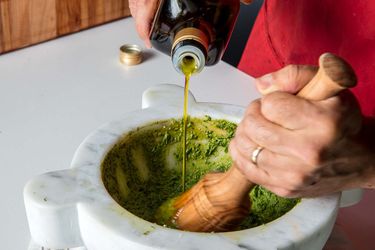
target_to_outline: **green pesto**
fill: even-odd
[[[168,223],[170,215],[165,211],[172,211],[171,204],[163,206],[165,210],[158,209],[165,202],[173,202],[170,200],[182,193],[181,182],[182,150],[181,142],[182,136],[182,120],[171,119],[157,122],[139,128],[123,136],[107,154],[102,164],[102,170],[103,182],[111,196],[123,207],[132,213],[148,221],[172,227]],[[202,118],[189,118],[187,136],[187,159],[186,188],[189,188],[208,172],[217,171],[223,172],[230,167],[231,161],[228,151],[228,145],[235,132],[236,124],[225,120],[217,120],[206,116]],[[267,223],[279,217],[294,207],[298,200],[281,198],[261,187],[257,186],[250,193],[252,204],[251,213],[241,226],[241,229],[252,227]]]

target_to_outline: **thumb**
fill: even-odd
[[[278,91],[286,92],[291,94],[295,94],[305,86],[314,76],[318,70],[318,66],[304,65],[289,65],[279,70],[268,74],[256,79],[255,83],[257,88],[259,92],[263,95]]]

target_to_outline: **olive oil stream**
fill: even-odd
[[[187,148],[187,134],[188,112],[188,104],[189,84],[190,78],[192,74],[196,72],[197,68],[198,68],[196,60],[193,57],[189,56],[185,56],[181,61],[179,66],[181,70],[185,76],[184,99],[183,118],[183,131],[182,150],[183,154],[182,171],[182,180],[181,178],[182,191],[185,192],[186,180],[186,170],[187,152],[186,154]]]

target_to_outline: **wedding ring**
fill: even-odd
[[[260,146],[259,146],[252,152],[251,159],[252,163],[257,166],[257,160],[259,155],[264,148]]]

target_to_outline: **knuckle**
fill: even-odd
[[[279,116],[280,117],[289,117],[294,115],[295,113],[295,108],[296,108],[294,104],[290,99],[290,95],[283,93],[279,92],[275,92],[270,94],[263,97],[262,101],[261,112],[265,117],[270,119],[273,120],[277,120]]]
[[[234,144],[230,144],[229,151],[230,154],[233,161],[237,166],[241,166],[240,157],[239,158],[239,153]]]
[[[243,129],[248,128],[253,123],[256,118],[256,116],[252,113],[248,112],[250,113],[247,113],[243,120],[241,121],[240,126],[242,126]]]
[[[257,112],[260,108],[260,99],[258,99],[250,103],[245,112],[245,115],[256,113],[256,110]]]
[[[255,132],[254,130],[256,127],[258,122],[257,121],[257,117],[251,114],[249,114],[246,118],[243,123],[243,128],[242,128],[246,134],[251,134]]]
[[[315,143],[309,143],[299,149],[300,151],[301,158],[305,164],[306,164],[313,167],[318,166],[321,162],[321,155],[320,153],[321,149],[322,148]]]
[[[251,147],[251,143],[247,140],[245,136],[236,136],[234,140],[232,140],[231,146],[242,152],[245,153],[249,151]]]
[[[264,116],[268,117],[272,116],[270,117],[276,116],[274,115],[278,113],[274,111],[277,105],[277,93],[270,93],[272,94],[265,95],[262,99],[261,112]]]
[[[235,136],[234,139],[237,139],[237,137],[240,137],[245,135],[246,133],[245,129],[246,127],[246,122],[244,118],[238,125],[235,132]]]
[[[289,99],[287,94],[282,92],[274,92],[267,95],[262,98],[262,108],[266,110],[272,111],[275,110],[276,107],[280,105],[290,105]]]
[[[243,155],[247,155],[246,154],[243,149],[241,144],[236,143],[238,142],[234,142],[230,144],[229,148],[229,152],[233,161],[239,168],[240,169],[244,170],[250,163],[249,158]]]
[[[245,134],[255,142],[259,144],[263,144],[267,142],[279,142],[280,140],[280,136],[279,134],[274,132],[271,128],[258,119],[256,118],[258,117],[251,114],[248,114],[247,119],[244,121],[242,130],[243,129],[245,133]]]
[[[254,129],[254,133],[251,134],[254,141],[255,141],[259,144],[263,144],[268,143],[271,141],[278,141],[277,137],[278,138],[279,137],[277,133],[273,133],[268,127],[264,126],[261,124],[254,124],[253,127],[254,125],[253,131]]]
[[[265,121],[261,119],[259,119],[258,115],[248,114],[241,124],[240,132],[241,131],[243,131],[243,134],[246,134],[246,136],[256,143],[259,144],[263,145],[271,143],[274,144],[280,144],[282,143],[281,134],[275,132],[272,126]]]
[[[264,108],[266,110],[273,108],[273,107],[278,98],[279,93],[278,92],[274,92],[269,94],[268,94],[262,97],[262,112]]]

